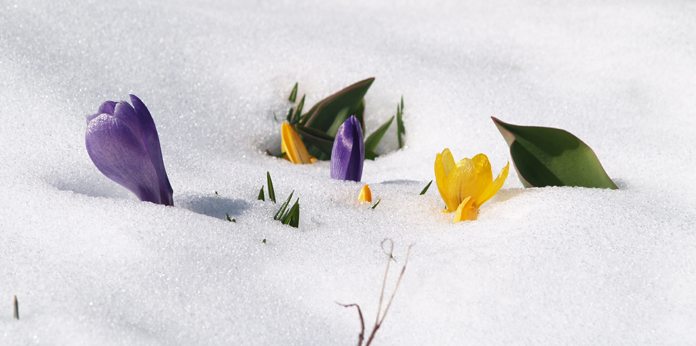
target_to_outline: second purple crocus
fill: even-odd
[[[155,125],[149,110],[137,96],[129,95],[133,106],[124,101],[119,102],[107,101],[102,104],[96,114],[87,117],[86,144],[88,153],[93,162],[100,171],[109,178],[133,192],[143,201],[148,201],[158,204],[173,205],[173,191],[168,179],[163,162],[159,139]]]
[[[360,122],[355,116],[351,116],[338,129],[333,145],[331,157],[330,175],[332,179],[345,180],[360,181],[362,174],[365,148],[364,148],[362,128]]]

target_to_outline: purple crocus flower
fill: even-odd
[[[363,140],[363,135],[361,125],[359,121],[355,116],[351,116],[338,129],[333,145],[331,157],[331,161],[330,174],[333,179],[359,181],[361,180],[365,150]]]
[[[119,102],[109,101],[104,102],[100,107],[97,114],[87,116],[86,145],[89,156],[100,171],[109,178],[133,192],[143,201],[148,201],[158,204],[173,205],[173,191],[168,179],[163,162],[158,135],[154,122],[148,109],[138,97],[129,95],[133,106],[124,101]]]

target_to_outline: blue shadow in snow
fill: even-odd
[[[175,206],[177,206],[191,211],[197,213],[217,218],[225,221],[228,213],[230,217],[238,216],[251,207],[251,203],[238,199],[232,199],[215,196],[181,196],[177,198],[175,194]]]

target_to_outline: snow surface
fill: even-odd
[[[694,183],[696,116],[696,3],[688,0],[642,1],[521,0],[345,1],[0,1],[0,299],[0,345],[356,345],[359,328],[357,312],[335,303],[360,303],[369,327],[374,319],[386,260],[379,243],[386,237],[395,240],[395,259],[387,290],[391,290],[409,244],[415,244],[403,281],[374,345],[681,345],[696,344],[696,187]],[[478,221],[452,224],[434,185],[424,197],[417,194],[433,178],[434,155],[449,146],[456,159],[486,152],[496,175],[509,158],[508,149],[490,116],[515,124],[564,128],[591,145],[620,190],[573,188],[523,188],[513,169],[501,192],[483,207]],[[371,76],[377,77],[366,98],[368,133],[394,114],[397,100],[404,94],[407,147],[398,151],[393,126],[377,150],[385,156],[365,163],[363,181],[371,185],[374,198],[383,200],[375,210],[354,201],[362,184],[330,180],[328,162],[301,166],[263,154],[280,146],[280,125],[272,116],[288,111],[287,95],[296,81],[309,105],[352,83]],[[107,100],[127,100],[129,92],[138,95],[151,110],[159,131],[165,164],[174,192],[174,208],[139,202],[133,194],[103,176],[90,161],[84,145],[85,118]],[[294,190],[302,205],[299,230],[271,220],[278,205],[255,200],[268,170],[272,174],[279,200]],[[19,297],[20,321],[12,319],[13,295]],[[237,223],[224,220],[227,212]]]

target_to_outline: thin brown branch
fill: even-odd
[[[404,263],[400,274],[398,278],[389,300],[384,312],[380,319],[379,310],[377,316],[377,321],[367,341],[366,346],[370,346],[378,329],[380,328],[387,314],[392,303],[401,281],[405,271],[413,244],[411,244],[408,249]],[[384,291],[384,286],[383,284],[382,295],[380,298],[380,307],[381,309],[382,298]],[[393,258],[391,250],[389,254],[389,262]],[[393,240],[391,243],[391,248],[393,251]],[[388,269],[386,274],[385,272],[385,283],[388,271]]]
[[[393,259],[393,252],[394,244],[391,239],[387,238],[382,241],[381,246],[384,253],[388,256],[386,269],[383,280],[378,307],[378,310],[376,316],[374,327],[378,328],[383,300],[388,274],[390,267],[391,260]],[[384,244],[389,241],[390,247],[388,252],[384,250]],[[374,330],[373,333],[374,335]]]
[[[358,311],[361,324],[361,331],[359,335],[359,338],[357,346],[362,346],[364,339],[365,326],[363,317],[360,306],[357,304],[342,304],[337,302],[337,304],[347,308],[352,307],[356,307]]]

